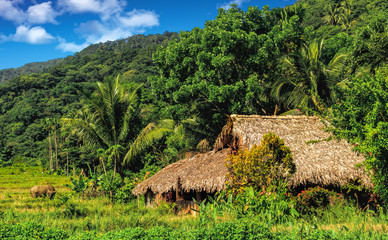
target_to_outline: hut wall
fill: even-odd
[[[145,205],[148,206],[153,206],[155,202],[155,195],[152,191],[148,190],[144,196]]]
[[[175,210],[177,214],[187,214],[196,215],[199,209],[198,205],[193,202],[195,201],[185,200],[175,201],[176,207],[175,205]]]

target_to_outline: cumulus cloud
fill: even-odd
[[[131,11],[125,12],[126,0],[61,0],[53,1],[53,0],[37,3],[36,0],[29,2],[29,8],[25,0],[0,0],[0,18],[13,22],[18,26],[15,34],[4,35],[0,31],[0,42],[9,41],[23,42],[33,44],[40,44],[49,43],[55,41],[59,42],[58,49],[68,52],[74,52],[79,51],[91,44],[115,40],[128,37],[132,35],[145,32],[146,28],[150,28],[159,25],[159,16],[153,11],[135,9]],[[60,15],[70,14],[93,13],[97,15],[96,19],[79,24],[74,30],[83,40],[82,44],[75,43],[58,37],[55,38],[40,25],[49,23],[54,24],[59,24],[56,19]]]
[[[223,9],[227,10],[231,8],[231,4],[236,4],[237,6],[241,6],[243,3],[248,2],[251,0],[232,0],[226,3],[220,4],[219,5],[218,3],[217,8],[225,8]]]
[[[33,5],[28,8],[26,12],[18,6],[24,2],[20,0],[0,0],[0,17],[6,20],[11,21],[17,24],[23,24],[25,25],[51,23],[56,23],[55,18],[60,14],[52,8],[51,1],[45,2],[38,4]]]
[[[159,22],[158,15],[151,11],[142,10],[138,10],[134,9],[133,11],[129,12],[123,17],[119,17],[119,20],[123,27],[128,27],[132,28],[137,27],[149,27],[158,26]]]
[[[108,19],[111,15],[116,13],[122,11],[125,5],[126,5],[126,1],[122,0],[81,0],[83,1],[77,0],[59,0],[58,5],[62,7],[66,11],[73,13],[83,13],[88,12],[97,13],[101,15],[104,20]]]
[[[75,32],[82,35],[82,36],[86,37],[89,35],[96,35],[103,34],[106,30],[104,26],[98,21],[96,20],[92,20],[94,21],[90,21],[83,23],[81,23],[78,28],[75,29]]]
[[[34,27],[30,28],[27,27],[22,25],[17,28],[15,34],[8,37],[8,40],[12,40],[18,42],[23,42],[33,44],[41,44],[50,43],[54,38],[51,34],[47,33],[45,29],[39,26]]]
[[[66,40],[61,38],[59,38],[60,44],[55,48],[65,52],[78,52],[82,50],[88,46],[88,44],[87,43],[81,44],[77,44],[73,42],[66,42]]]
[[[57,23],[55,19],[58,15],[58,13],[53,9],[51,5],[51,1],[47,2],[42,2],[44,3],[34,5],[29,7],[27,11],[28,17],[29,22],[38,24],[45,23],[52,23],[56,24]]]
[[[0,17],[1,17],[9,21],[15,22],[16,23],[20,23],[24,22],[27,16],[26,15],[24,12],[24,11],[17,7],[17,5],[19,2],[20,1],[4,0],[0,0]]]
[[[61,7],[62,7],[67,11],[74,13],[91,12],[100,12],[100,1],[96,0],[81,0],[83,1],[77,0],[59,0],[58,3]]]
[[[82,23],[75,29],[75,32],[85,39],[84,43],[78,45],[74,43],[68,43],[62,39],[60,43],[57,48],[62,50],[71,52],[71,50],[77,51],[83,48],[88,45],[101,42],[112,41],[122,38],[128,37],[136,33],[140,33],[144,32],[146,28],[157,26],[159,25],[159,16],[152,11],[140,10],[133,10],[133,11],[126,13],[115,14],[109,19],[105,21],[101,19],[100,21],[95,20]]]

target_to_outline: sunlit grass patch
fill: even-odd
[[[58,229],[73,237],[82,235],[81,239],[91,234],[97,235],[104,239],[108,239],[109,232],[117,232],[127,229],[130,233],[134,228],[139,228],[152,235],[155,227],[173,232],[175,234],[190,232],[194,234],[211,229],[216,225],[231,222],[241,221],[245,223],[254,222],[263,226],[267,226],[271,233],[281,236],[289,236],[285,233],[291,232],[290,238],[298,236],[301,231],[305,234],[315,234],[319,236],[329,236],[333,235],[358,237],[373,236],[382,236],[388,229],[386,213],[377,213],[362,211],[350,203],[341,203],[324,210],[317,216],[303,216],[291,218],[287,218],[283,221],[275,222],[255,214],[251,216],[242,216],[239,212],[232,209],[228,209],[221,207],[225,202],[215,203],[220,208],[206,208],[210,217],[204,222],[200,222],[198,216],[174,214],[172,206],[166,205],[150,208],[145,206],[143,201],[134,200],[127,203],[114,203],[106,196],[99,196],[91,198],[81,195],[77,195],[64,185],[70,182],[68,177],[48,175],[38,176],[31,174],[19,173],[0,177],[0,181],[9,183],[0,189],[0,221],[4,220],[11,224],[18,222],[27,223],[37,222],[47,230]],[[59,191],[52,200],[45,198],[39,198],[33,199],[29,191],[30,187],[35,184],[44,184],[49,181]]]

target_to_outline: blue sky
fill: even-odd
[[[91,44],[128,37],[135,34],[149,34],[187,30],[197,27],[203,27],[206,20],[213,20],[217,15],[219,7],[227,8],[233,3],[246,10],[248,6],[256,6],[261,7],[268,4],[272,8],[294,4],[295,0],[198,0],[194,1],[184,0],[177,1],[145,0],[132,1],[128,0],[33,0],[0,0],[0,69],[19,67],[27,63],[45,61],[56,58],[65,57],[81,50]]]

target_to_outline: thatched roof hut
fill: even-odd
[[[230,151],[226,149],[219,151],[212,151],[205,153],[198,154],[169,165],[164,168],[151,177],[136,186],[133,191],[133,195],[144,195],[149,189],[154,193],[163,193],[171,190],[176,191],[176,184],[179,176],[181,180],[180,183],[183,191],[188,192],[192,191],[199,192],[205,192],[210,193],[222,190],[225,186],[225,178],[227,173],[227,169],[225,166],[225,159]]]
[[[330,133],[325,131],[325,124],[318,117],[300,116],[261,116],[231,115],[229,120],[218,137],[214,146],[214,150],[207,153],[197,155],[177,162],[166,167],[152,177],[137,185],[133,191],[135,195],[145,194],[149,190],[155,193],[161,193],[176,189],[176,179],[180,177],[183,191],[205,191],[209,193],[221,190],[225,187],[225,176],[227,172],[225,161],[229,152],[228,147],[237,141],[240,147],[250,147],[254,144],[259,144],[265,133],[272,132],[278,135],[292,151],[296,168],[296,172],[290,180],[290,186],[294,187],[302,185],[313,184],[324,186],[335,186],[344,185],[352,181],[361,181],[362,185],[370,187],[371,183],[363,169],[357,168],[356,164],[360,163],[366,159],[351,150],[351,145],[344,140],[332,139]]]

